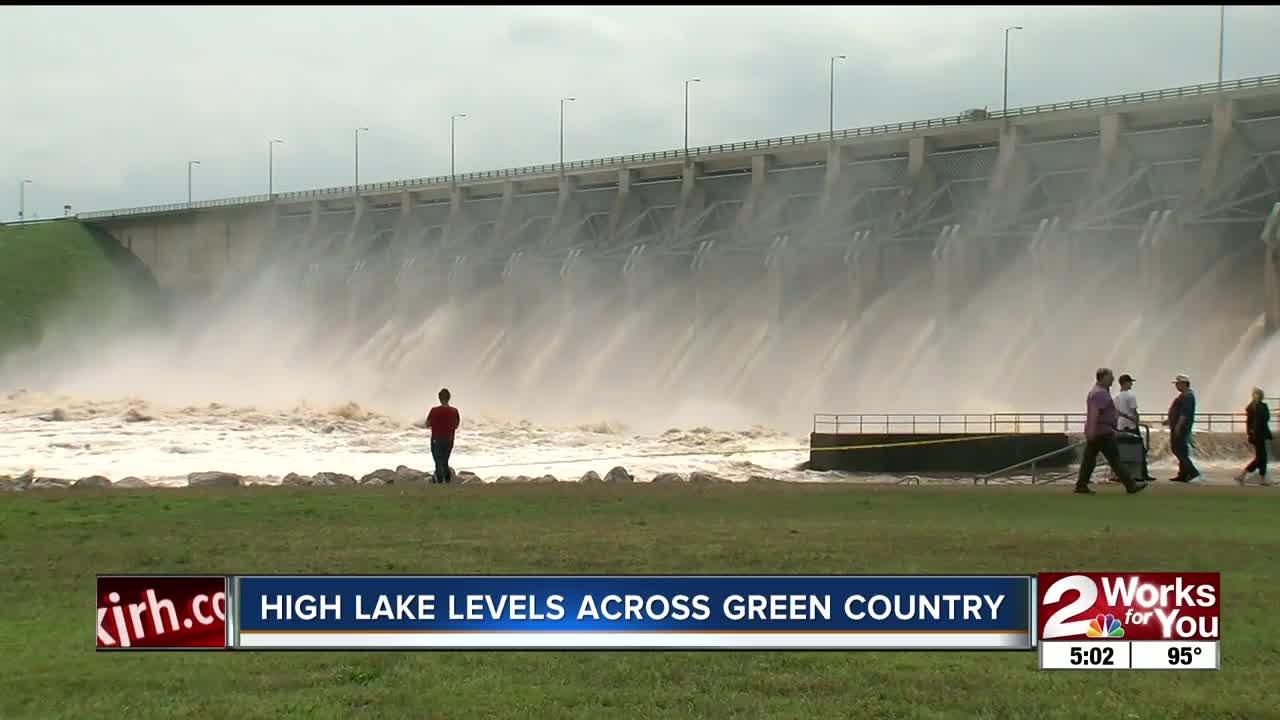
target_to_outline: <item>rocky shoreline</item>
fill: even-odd
[[[0,476],[0,492],[22,492],[35,490],[84,489],[138,489],[272,487],[405,486],[432,484],[433,473],[401,465],[394,469],[380,468],[360,477],[338,472],[321,472],[310,475],[291,473],[281,478],[254,476],[218,471],[188,473],[185,486],[153,483],[131,476],[114,481],[101,474],[73,479],[40,476],[32,469],[17,477]],[[531,476],[500,476],[488,481],[471,472],[453,470],[453,484],[552,484],[564,482],[592,485],[636,483],[636,477],[621,466],[616,466],[602,476],[591,470],[576,480],[562,480],[553,475]],[[655,484],[726,484],[734,481],[712,473],[695,471],[687,475],[676,473],[660,473],[649,481]],[[773,478],[752,475],[746,482],[776,482]]]

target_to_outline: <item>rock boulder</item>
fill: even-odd
[[[316,484],[314,478],[310,476],[300,475],[296,473],[290,472],[281,481],[281,485],[286,486],[312,486]]]
[[[348,486],[357,484],[355,478],[344,473],[326,472],[315,473],[314,478],[317,484],[330,485]]]
[[[215,471],[191,473],[187,476],[188,487],[240,487],[244,484],[242,476],[234,473]]]
[[[112,487],[112,483],[108,478],[98,475],[94,475],[77,479],[72,487],[79,488],[108,488]]]
[[[580,478],[580,483],[586,485],[596,485],[604,483],[599,475],[594,471],[589,471]]]
[[[660,473],[653,478],[652,483],[655,484],[669,484],[682,483],[686,482],[685,478],[681,475],[677,473]]]
[[[384,468],[380,468],[362,477],[359,481],[361,485],[370,484],[391,484],[395,482],[398,474],[395,470]]]
[[[129,476],[120,480],[114,484],[114,488],[122,488],[126,489],[133,488],[145,488],[149,487],[149,484],[139,478],[133,476]]]
[[[408,467],[404,465],[401,465],[396,468],[394,481],[388,482],[403,483],[420,483],[429,482],[432,478],[431,473]]]
[[[708,472],[697,471],[690,473],[689,480],[690,483],[701,484],[722,484],[732,482],[728,479]]]
[[[604,478],[604,483],[630,483],[634,482],[634,478],[624,467],[618,466],[608,471]]]

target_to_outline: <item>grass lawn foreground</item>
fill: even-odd
[[[255,488],[228,490],[38,491],[0,496],[0,539],[8,551],[0,575],[0,718],[168,717],[177,718],[519,717],[592,718],[780,717],[955,718],[1280,718],[1280,605],[1280,495],[1263,489],[1160,487],[1135,498],[1106,487],[1094,498],[1071,496],[1068,488],[883,487],[850,485],[618,486],[559,485],[397,488]],[[791,652],[488,652],[96,653],[92,650],[95,573],[595,573],[1021,573],[1053,570],[1222,571],[1222,672],[1038,672],[1035,653]]]

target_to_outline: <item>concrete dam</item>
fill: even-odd
[[[1280,357],[1272,348],[1280,306],[1280,75],[1253,79],[995,113],[984,119],[951,118],[678,151],[343,188],[80,214],[130,248],[183,303],[181,329],[170,336],[145,338],[99,363],[104,375],[156,377],[179,371],[220,387],[253,386],[293,397],[302,387],[418,409],[443,384],[475,406],[554,419],[604,416],[659,424],[736,422],[805,428],[812,412],[968,412],[1077,410],[1099,364],[1136,375],[1149,413],[1168,401],[1167,380],[1176,372],[1192,373],[1205,409],[1238,409],[1252,386],[1280,382]]]

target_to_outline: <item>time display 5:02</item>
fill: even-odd
[[[1102,646],[1095,646],[1090,648],[1074,647],[1070,649],[1070,663],[1074,666],[1109,666],[1114,664],[1114,648]]]

